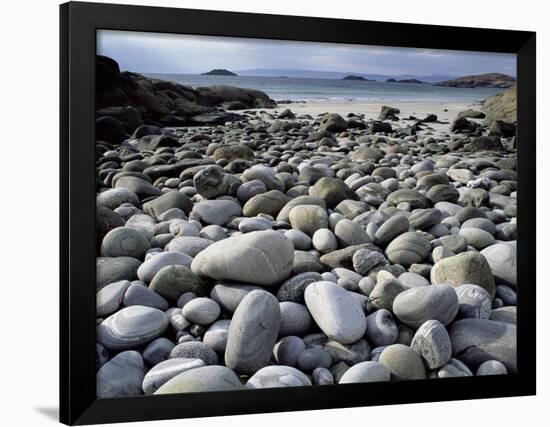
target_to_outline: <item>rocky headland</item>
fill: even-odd
[[[516,81],[513,77],[500,73],[486,73],[484,74],[466,76],[437,83],[434,85],[437,86],[471,88],[480,87],[503,88],[508,88],[514,85]]]
[[[274,101],[260,91],[222,86],[194,88],[120,71],[115,61],[98,57],[98,100],[96,149],[97,221],[97,396],[104,397],[403,380],[516,373],[516,240],[517,184],[515,136],[490,129],[477,110],[466,111],[451,123],[438,120],[437,112],[418,118],[403,115],[399,106],[384,105],[378,119],[367,119],[361,111],[345,116],[329,112],[317,115],[277,109]],[[243,104],[238,113],[228,112],[233,103]]]

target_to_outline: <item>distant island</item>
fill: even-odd
[[[208,72],[200,74],[203,75],[207,75],[226,76],[238,76],[237,74],[232,72],[225,69],[214,69]]]
[[[470,88],[480,87],[499,88],[509,88],[515,84],[515,78],[512,77],[505,74],[497,73],[487,73],[483,74],[465,76],[433,84],[436,86]]]
[[[423,83],[423,82],[417,79],[412,78],[410,79],[403,79],[397,80],[393,78],[390,78],[385,81],[387,82],[400,83],[404,83],[419,84]]]
[[[344,77],[343,76],[342,80],[346,80],[361,81],[373,81],[371,80],[361,76],[353,75],[348,75]]]

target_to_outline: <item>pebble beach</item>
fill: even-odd
[[[329,102],[277,104],[265,95],[240,95],[194,113],[191,126],[170,114],[170,119],[145,120],[139,106],[116,100],[101,107],[96,141],[97,223],[97,396],[106,397],[409,380],[516,373],[516,193],[517,187],[515,126],[502,122],[487,123],[478,103],[339,103]],[[107,94],[120,78],[108,62],[99,84]],[[150,80],[155,96],[169,84]],[[184,93],[182,87],[170,86],[172,93]]]

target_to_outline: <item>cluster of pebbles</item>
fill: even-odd
[[[171,128],[143,124],[121,145],[97,141],[97,395],[102,397],[385,381],[516,373],[516,156],[514,139],[487,135],[487,129],[477,124],[464,134],[434,129],[430,120],[412,122],[396,118],[372,122],[359,115],[296,116],[288,109],[279,114],[256,111],[244,112],[246,119],[222,126]]]

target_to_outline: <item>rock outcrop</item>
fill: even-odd
[[[97,101],[98,117],[104,116],[113,117],[121,123],[126,132],[130,132],[143,123],[154,123],[166,126],[177,126],[215,124],[222,124],[228,121],[238,120],[243,116],[233,113],[227,113],[220,109],[229,104],[236,103],[243,108],[273,108],[277,104],[262,91],[222,85],[194,88],[173,82],[146,77],[140,74],[131,72],[121,72],[118,63],[111,58],[98,55],[96,61]]]

